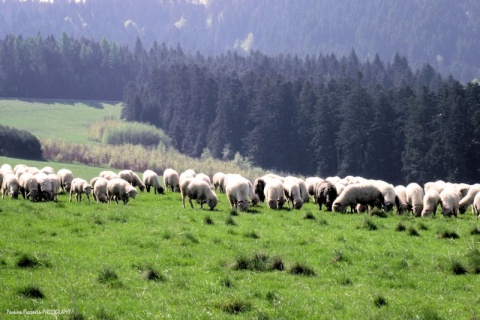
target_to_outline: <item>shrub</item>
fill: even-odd
[[[17,158],[33,160],[43,160],[42,149],[40,142],[34,135],[29,132],[24,130],[20,130],[6,126],[0,125],[0,156],[3,156]]]

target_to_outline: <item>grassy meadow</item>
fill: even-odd
[[[305,204],[301,210],[269,210],[263,203],[246,213],[231,212],[226,196],[218,193],[219,205],[212,211],[182,206],[180,194],[168,192],[161,195],[140,193],[126,205],[102,204],[86,201],[69,203],[69,195],[60,195],[58,202],[33,203],[25,200],[0,199],[0,319],[21,319],[33,317],[42,319],[343,319],[480,319],[480,247],[480,224],[470,212],[455,219],[445,218],[439,213],[432,218],[415,218],[410,215],[400,216],[390,213],[384,215],[342,214],[322,211],[313,203]],[[118,119],[120,109],[114,104],[48,102],[42,101],[0,100],[0,123],[28,130],[42,139],[48,139],[52,149],[61,139],[65,151],[70,143],[77,152],[88,153],[107,147],[87,139],[90,124],[103,119]],[[77,176],[89,180],[103,170],[104,166],[89,166],[74,162],[30,161],[0,157],[0,164],[25,164],[38,167],[69,168]],[[180,171],[189,167],[211,174],[204,165],[208,162],[212,170],[234,170],[210,159],[187,160],[171,152],[160,167],[171,166]],[[92,145],[92,149],[79,149],[81,144]],[[159,150],[155,157],[157,162],[164,150]]]

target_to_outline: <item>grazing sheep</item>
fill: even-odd
[[[477,219],[480,219],[480,192],[478,193],[477,193],[474,199],[473,206],[473,212],[477,214]]]
[[[210,185],[211,188],[212,186],[211,180],[209,176],[203,173],[199,173],[195,175],[195,178],[198,179],[204,180],[206,182]]]
[[[53,168],[49,166],[46,166],[41,169],[40,168],[40,172],[47,174],[47,175],[52,174],[56,174],[54,169]]]
[[[19,179],[22,174],[26,172],[27,172],[27,166],[23,164],[17,164],[13,169],[14,174],[18,177],[16,178]]]
[[[378,188],[382,193],[384,197],[384,201],[383,208],[385,212],[392,210],[392,209],[395,204],[395,198],[396,196],[395,191],[393,185],[387,183],[387,182],[380,180],[371,180],[370,182]]]
[[[261,201],[260,200],[256,194],[254,193],[254,189],[253,185],[251,181],[247,179],[249,187],[249,198],[250,196],[252,206],[258,205],[257,204]]]
[[[90,202],[90,196],[89,196],[93,188],[92,187],[87,181],[81,178],[74,178],[72,181],[70,191],[70,196],[69,201],[72,202],[72,196],[74,192],[75,194],[76,202],[81,202],[83,192],[84,193],[85,193],[89,202]]]
[[[337,197],[338,196],[336,188],[330,181],[324,180],[320,180],[315,187],[315,195],[316,201],[319,206],[319,210],[322,210],[322,205],[325,204],[326,208],[327,211],[331,211],[333,203]]]
[[[352,207],[352,211],[356,207],[358,203],[365,205],[368,205],[370,210],[374,206],[381,208],[384,202],[384,197],[382,193],[378,188],[378,187],[369,182],[365,182],[363,183],[353,184],[346,186],[342,193],[337,197],[332,206],[334,211],[337,212],[345,213],[348,206]]]
[[[18,199],[19,188],[19,184],[18,180],[16,176],[13,172],[5,174],[1,185],[2,199],[4,199],[6,194],[8,193],[9,197],[12,199]]]
[[[52,186],[52,196],[51,200],[56,201],[54,202],[58,201],[58,191],[60,187],[60,182],[57,175],[55,174],[48,174],[47,177],[51,180]]]
[[[141,192],[145,191],[145,186],[144,184],[137,174],[131,170],[123,170],[118,173],[118,177],[125,180],[130,183],[133,187],[138,187]]]
[[[47,174],[44,173],[40,171],[38,173],[34,174],[39,186],[39,190],[41,199],[47,201],[52,200],[53,194],[53,189],[52,182],[50,178],[48,178]]]
[[[93,197],[95,201],[104,203],[108,202],[107,193],[107,187],[109,180],[106,179],[101,177],[96,177],[95,181],[93,181]]]
[[[222,172],[218,172],[213,175],[213,183],[215,190],[215,191],[219,190],[220,193],[225,193],[225,177],[226,175]]]
[[[433,182],[428,182],[424,184],[424,189],[425,195],[429,189],[435,189],[439,195],[445,188],[446,187],[446,183],[444,181],[440,180]]]
[[[185,200],[187,196],[187,192],[189,184],[193,181],[194,178],[192,177],[182,177],[181,181],[180,182],[179,187],[182,199],[183,208],[185,208]]]
[[[60,169],[57,173],[57,177],[59,178],[60,184],[61,192],[65,193],[69,193],[71,189],[71,185],[72,181],[74,178],[73,174],[70,170],[66,169]]]
[[[438,192],[435,188],[429,188],[429,190],[425,192],[424,198],[423,201],[423,209],[420,216],[424,217],[428,216],[433,213],[433,215],[437,215],[436,214],[437,207],[440,202],[440,196]]]
[[[107,200],[110,205],[113,199],[118,205],[118,199],[122,200],[124,205],[128,202],[130,198],[135,198],[137,193],[136,189],[129,183],[123,179],[119,178],[115,178],[108,180],[107,187]],[[96,185],[99,182],[97,181]]]
[[[322,181],[324,180],[319,177],[307,177],[305,180],[305,182],[308,194],[312,196],[314,199],[314,203],[317,203],[317,200],[315,190],[315,186]]]
[[[183,178],[194,178],[196,175],[195,171],[192,169],[187,169],[187,170],[181,173],[179,177],[180,181]]]
[[[162,194],[164,193],[164,189],[161,185],[159,181],[158,176],[154,171],[150,170],[146,170],[143,174],[143,183],[145,186],[147,192],[150,193],[150,188],[153,187],[155,195],[156,194]]]
[[[278,179],[272,178],[274,179],[267,179],[264,189],[264,201],[266,202],[270,209],[281,209],[286,201],[284,194],[284,186],[282,181]]]
[[[337,191],[337,196],[341,194],[346,187],[346,185],[342,183],[338,182],[334,184]]]
[[[164,184],[166,189],[170,188],[172,192],[180,192],[180,189],[179,176],[178,172],[173,169],[170,168],[166,168],[163,174]]]
[[[440,194],[440,198],[442,209],[442,214],[446,217],[454,216],[457,217],[457,214],[459,209],[460,193],[456,188],[452,187],[446,187]]]
[[[468,207],[474,203],[474,199],[479,192],[480,194],[480,184],[473,184],[469,189],[467,194],[460,200],[459,205],[459,212],[463,214],[468,210]]]
[[[418,184],[416,183],[411,183],[407,185],[406,190],[406,201],[409,208],[412,212],[413,212],[414,216],[418,217],[422,215],[423,207],[424,191],[422,187]]]
[[[186,193],[182,195],[182,201],[185,208],[185,197],[189,197],[189,202],[192,208],[194,207],[192,201],[193,200],[197,200],[200,204],[200,206],[203,210],[203,203],[207,203],[211,211],[214,209],[218,202],[217,196],[208,183],[202,179],[193,178],[187,187]],[[185,178],[182,180],[187,180],[191,178]]]
[[[284,194],[287,200],[287,204],[289,209],[290,209],[290,203],[292,203],[294,209],[298,209],[299,211],[303,205],[303,198],[302,200],[301,194],[300,187],[296,178],[294,177],[286,177],[284,180]]]
[[[99,174],[99,176],[104,178],[108,180],[111,180],[115,178],[119,178],[118,174],[115,173],[115,172],[108,170],[104,170],[106,171],[101,171]]]
[[[263,176],[256,179],[255,178],[254,185],[254,191],[257,195],[260,201],[263,202],[265,201],[265,196],[266,198],[264,191],[266,184],[270,179],[273,179],[280,180],[283,184],[284,178],[278,175],[274,174],[267,174]]]
[[[2,164],[1,168],[0,166],[0,171],[3,175],[4,176],[10,173],[14,173],[14,172],[10,164]]]
[[[397,214],[403,214],[403,212],[408,210],[408,206],[406,198],[406,187],[402,185],[398,185],[397,187],[396,185],[394,189],[395,193],[395,205],[397,209]]]
[[[250,181],[243,177],[239,175],[229,175],[231,174],[225,176],[225,190],[231,209],[237,209],[237,208],[241,211],[247,211],[250,206],[249,195],[250,197]]]
[[[38,187],[38,182],[35,177],[35,176],[27,172],[24,172],[20,177],[19,182],[19,186],[20,192],[22,195],[24,199],[29,199],[33,202],[39,201],[41,200],[39,190],[38,192],[39,185]]]

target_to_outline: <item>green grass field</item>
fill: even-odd
[[[436,218],[421,219],[390,214],[383,218],[361,214],[349,215],[321,211],[311,202],[298,211],[271,211],[262,204],[251,212],[232,215],[225,195],[219,194],[219,204],[215,211],[182,208],[180,195],[176,193],[161,195],[140,193],[126,205],[68,202],[68,195],[61,195],[57,203],[32,203],[28,201],[5,199],[0,201],[0,221],[2,228],[0,241],[0,318],[15,318],[11,312],[58,310],[67,312],[60,318],[109,319],[192,319],[258,318],[263,319],[373,319],[471,319],[480,317],[478,288],[480,283],[479,223],[472,214],[461,215],[458,219],[447,219],[438,214]]]

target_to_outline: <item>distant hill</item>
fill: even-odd
[[[208,55],[218,55],[230,50],[246,51],[257,50],[269,55],[288,54],[303,56],[322,53],[346,56],[353,48],[361,60],[373,60],[377,52],[384,61],[392,61],[396,52],[406,57],[414,69],[428,63],[444,75],[451,75],[462,81],[469,81],[480,76],[480,0],[407,0],[401,1],[367,0],[362,1],[354,0],[229,0],[183,0],[169,1],[147,0],[133,1],[105,0],[63,1],[57,0],[53,3],[8,0],[0,2],[0,38],[10,34],[29,36],[41,35],[58,37],[64,32],[71,36],[98,40],[105,39],[134,47],[138,38],[147,49],[156,41],[171,46],[180,45],[183,50]]]

